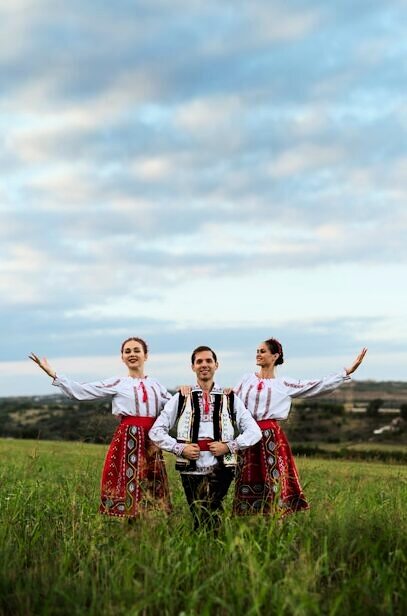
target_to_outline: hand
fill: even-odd
[[[223,392],[225,395],[229,395],[233,390],[233,388],[229,387],[225,388],[223,388]]]
[[[356,358],[352,365],[349,368],[345,368],[346,374],[349,375],[356,371],[356,370],[362,362],[365,356],[367,351],[367,347],[364,347]]]
[[[209,449],[212,454],[216,457],[218,457],[230,452],[229,447],[224,443],[218,441],[214,441],[209,444]]]
[[[41,359],[33,353],[30,353],[29,358],[33,361],[45,372],[52,378],[55,378],[56,374],[48,362],[46,358]]]
[[[198,445],[199,444],[195,444],[191,443],[193,444],[187,444],[184,448],[182,452],[182,457],[183,457],[189,460],[197,460],[199,457],[200,453],[200,449]]]
[[[179,390],[182,396],[187,397],[191,392],[191,386],[187,385],[184,385],[180,386]]]

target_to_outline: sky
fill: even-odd
[[[219,357],[218,381],[229,386],[255,367],[255,350],[260,341],[273,336],[283,343],[285,361],[278,374],[301,378],[320,377],[348,366],[363,346],[370,348],[356,379],[407,380],[406,198],[407,194],[407,6],[405,1],[341,0],[236,0],[223,2],[188,0],[70,0],[0,0],[2,35],[0,39],[0,396],[56,393],[48,377],[26,358],[31,351],[47,358],[56,370],[84,382],[126,373],[120,358],[120,343],[129,336],[142,336],[151,347],[146,371],[170,388],[192,380],[189,358],[192,348],[203,343],[214,347]]]

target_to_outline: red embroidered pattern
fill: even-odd
[[[158,404],[158,395],[156,389],[153,387],[151,387],[151,388],[153,392],[155,404],[155,412],[154,416],[157,416],[158,414],[159,405]]]
[[[286,381],[283,381],[284,385],[285,385],[288,387],[299,389],[303,388],[304,386],[311,387],[315,385],[318,381],[310,381],[305,384],[306,383],[298,384],[290,383]]]
[[[248,405],[248,402],[250,393],[254,386],[255,385],[251,384],[248,389],[246,393],[245,400],[244,399],[244,404],[247,408]]]
[[[110,384],[106,383],[102,383],[102,385],[96,385],[96,388],[98,388],[102,389],[107,387],[108,388],[113,387],[120,383],[120,380],[122,379],[119,379]]]
[[[137,391],[137,387],[133,387],[135,400],[135,412],[136,416],[140,415],[140,405]]]
[[[243,455],[239,457],[233,506],[234,513],[238,515],[278,513],[282,515],[309,508],[301,487],[297,469],[286,436],[277,421],[269,420],[272,427],[263,430],[261,441],[243,452]]]
[[[148,400],[148,397],[146,388],[144,383],[141,380],[140,386],[142,390],[143,394],[143,395],[142,399],[145,404]]]
[[[107,454],[102,474],[100,512],[107,515],[123,517],[134,517],[148,509],[162,509],[168,512],[171,508],[167,476],[162,455],[148,437],[148,429],[132,425],[121,424],[116,430]]]
[[[207,392],[203,392],[203,406],[204,414],[207,415],[209,414],[210,409],[209,396]]]

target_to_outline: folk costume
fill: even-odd
[[[334,374],[319,380],[301,381],[283,377],[264,379],[253,373],[244,375],[235,389],[235,393],[249,410],[262,431],[262,438],[258,443],[239,456],[233,510],[236,515],[280,513],[282,515],[309,508],[300,484],[297,468],[287,439],[279,422],[287,418],[290,410],[292,399],[312,397],[332,391],[350,379],[344,370],[342,373]]]
[[[185,495],[193,517],[195,530],[201,525],[209,527],[217,528],[223,500],[233,479],[237,458],[237,451],[243,450],[257,442],[262,437],[258,426],[240,400],[232,393],[227,396],[215,383],[210,392],[205,392],[198,386],[193,388],[190,395],[185,397],[178,393],[167,403],[149,433],[151,440],[162,449],[173,453],[177,456],[176,467],[180,472]],[[188,460],[181,456],[186,444],[197,443],[200,449],[200,457],[196,460]],[[226,443],[229,449],[228,453],[217,458],[209,450],[210,441],[218,441]],[[176,437],[168,433],[175,428]],[[236,432],[240,433],[235,437]]]
[[[120,423],[115,432],[106,456],[102,474],[100,513],[112,516],[132,518],[149,509],[161,509],[170,512],[171,506],[167,476],[162,455],[148,438],[148,432],[165,404],[171,396],[159,382],[149,377],[133,378],[129,376],[82,384],[58,374],[52,382],[69,397],[78,400],[90,400],[104,398],[110,398],[112,402],[112,413],[120,419]]]

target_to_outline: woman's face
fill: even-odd
[[[256,351],[256,365],[263,367],[268,367],[273,366],[279,357],[279,353],[272,353],[266,343],[262,341],[259,345]]]
[[[141,344],[134,340],[128,340],[123,347],[122,356],[123,361],[129,369],[133,369],[137,368],[139,369],[143,368],[144,364],[147,359],[147,357]]]

